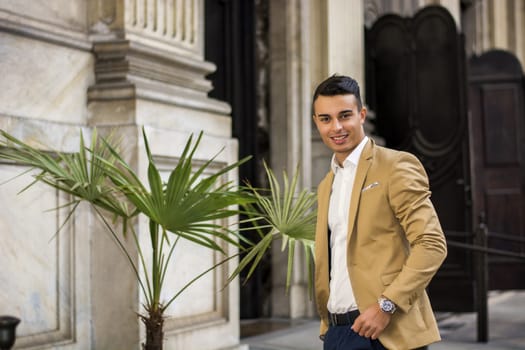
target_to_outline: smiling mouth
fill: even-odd
[[[332,136],[331,139],[336,143],[340,143],[344,142],[344,140],[349,136],[347,135],[338,135],[336,136]]]

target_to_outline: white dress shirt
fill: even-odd
[[[331,233],[330,238],[331,260],[330,283],[330,293],[327,305],[328,311],[332,313],[345,313],[357,309],[357,306],[353,292],[347,269],[347,240],[350,202],[357,166],[363,149],[369,138],[365,136],[364,138],[345,160],[342,167],[338,165],[334,155],[332,158],[331,166],[334,173],[334,177],[330,199],[328,218],[328,223]]]

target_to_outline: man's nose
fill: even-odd
[[[339,119],[338,118],[334,118],[332,124],[332,128],[335,130],[340,130],[342,127],[342,125]]]

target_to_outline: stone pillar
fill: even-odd
[[[94,9],[99,18],[90,18],[95,58],[95,82],[88,91],[89,126],[109,128],[116,127],[126,130],[126,144],[142,178],[147,178],[147,161],[139,128],[145,126],[154,158],[162,169],[165,178],[175,165],[188,136],[203,131],[205,136],[195,157],[198,162],[212,158],[219,149],[225,148],[211,166],[219,167],[237,160],[237,142],[232,138],[230,106],[223,102],[209,98],[207,93],[212,89],[211,82],[204,77],[216,69],[212,63],[204,61],[204,0],[174,0],[160,1],[138,0],[115,0],[96,3]],[[223,289],[227,277],[235,267],[234,260],[196,282],[167,309],[165,327],[165,348],[226,349],[239,349],[239,325],[238,284],[234,283]],[[225,258],[195,244],[182,240],[174,253],[172,264],[166,278],[164,294],[167,299],[198,274]],[[145,219],[138,223],[142,246],[147,247],[149,243],[148,225]],[[231,173],[223,181],[236,181],[237,173]],[[232,247],[225,247],[230,256],[236,253]],[[141,294],[137,309],[143,300]]]
[[[497,1],[489,0],[475,0],[464,10],[463,17],[467,57],[473,54],[480,55],[485,52],[492,49],[500,49],[508,51],[514,54],[520,61],[523,67],[525,64],[525,2],[521,0],[520,1],[508,0]]]
[[[364,75],[365,71],[364,62],[365,55],[364,48],[364,1],[328,0],[314,3],[311,12],[316,25],[316,39],[312,41],[312,74],[311,95],[317,85],[329,76],[335,74],[349,75],[359,82],[363,99],[366,103]],[[329,169],[329,164],[332,153],[322,142],[314,125],[311,132],[312,154],[312,185],[316,187]],[[345,24],[342,31],[341,23]]]
[[[363,86],[364,84],[364,9],[362,1],[330,0],[326,2],[326,34],[327,50],[326,54],[328,58],[326,70],[329,76],[336,73],[351,76],[355,79]],[[341,30],[341,23],[345,23],[345,30]]]
[[[310,30],[309,19],[309,1],[294,0],[290,1],[270,0],[270,37],[269,41],[270,51],[270,127],[272,131],[271,138],[271,168],[280,176],[285,169],[290,176],[299,164],[300,178],[299,188],[311,187],[310,136],[311,131],[310,110],[309,49],[308,43]],[[275,243],[272,250],[272,315],[296,318],[313,314],[313,307],[308,296],[306,268],[301,254],[296,254],[295,266],[289,294],[285,293],[287,254],[280,249],[280,244]],[[301,253],[301,249],[295,251]]]

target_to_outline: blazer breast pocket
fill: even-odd
[[[377,187],[381,184],[380,183],[376,181],[377,182],[373,182],[367,185],[362,188],[361,192],[364,193]]]

